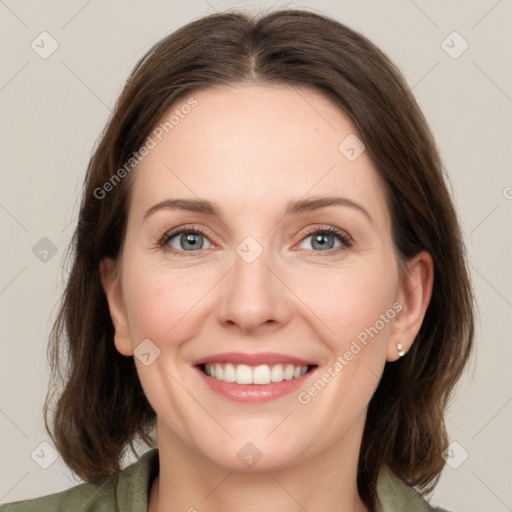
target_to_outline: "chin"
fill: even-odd
[[[305,449],[298,447],[296,443],[292,446],[286,446],[281,441],[277,442],[266,439],[250,441],[248,435],[243,438],[233,439],[221,444],[218,439],[215,441],[216,445],[213,450],[207,446],[199,446],[197,451],[214,464],[227,471],[238,472],[263,472],[280,470],[291,466],[306,460]]]

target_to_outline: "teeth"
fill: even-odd
[[[308,366],[304,365],[280,364],[270,366],[268,365],[259,365],[255,367],[249,366],[244,364],[234,365],[230,363],[216,363],[212,364],[205,364],[205,374],[218,380],[245,385],[250,384],[264,385],[271,383],[278,383],[284,380],[290,380],[301,377],[307,372]]]
[[[270,377],[272,382],[279,382],[283,380],[284,378],[283,369],[283,365],[280,364],[272,366],[272,367],[270,374]]]
[[[271,383],[271,368],[267,365],[260,365],[255,368],[252,373],[253,382],[257,384],[267,384]]]
[[[236,380],[237,384],[252,384],[253,380],[253,373],[250,367],[246,365],[240,365],[236,366]]]
[[[224,367],[223,381],[228,382],[235,382],[236,380],[236,373],[234,365],[230,363],[226,363]]]
[[[284,372],[284,379],[289,380],[293,379],[294,373],[294,365],[290,364],[288,364],[285,369]]]

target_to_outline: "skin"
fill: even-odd
[[[249,511],[287,512],[303,510],[367,511],[358,494],[356,482],[357,461],[368,403],[378,385],[385,363],[398,359],[397,342],[407,353],[420,327],[431,296],[433,268],[431,255],[421,252],[409,264],[405,279],[400,279],[391,234],[391,220],[383,186],[366,151],[351,162],[337,149],[342,140],[357,132],[347,116],[319,92],[286,86],[254,84],[208,88],[193,94],[199,104],[147,155],[135,170],[126,237],[120,258],[101,262],[101,275],[115,329],[115,342],[118,352],[130,357],[142,340],[149,339],[161,353],[148,367],[135,358],[142,386],[156,414],[161,470],[152,487],[147,510]],[[204,384],[191,362],[201,357],[222,352],[279,352],[317,362],[319,377],[350,348],[352,341],[398,301],[402,308],[306,406],[298,402],[296,392],[263,404],[240,403],[221,397]],[[287,201],[313,197],[340,196],[359,203],[370,217],[350,206],[329,206],[315,211],[283,216]],[[209,199],[221,209],[221,217],[174,209],[161,209],[144,220],[145,213],[155,204],[171,198]],[[354,243],[349,248],[327,232],[327,242],[343,249],[333,253],[316,245],[306,228],[324,229],[333,226],[349,235]],[[192,249],[177,235],[163,247],[159,242],[173,227],[201,227],[206,233],[201,249]],[[254,238],[264,250],[256,260],[248,264],[235,250],[248,235]],[[236,454],[248,441],[258,448],[262,458],[250,468],[242,464]],[[301,390],[307,390],[316,379],[309,379]],[[186,253],[185,257],[169,252],[171,248]]]

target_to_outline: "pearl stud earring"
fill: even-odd
[[[403,350],[403,345],[400,343],[398,343],[397,346],[398,353],[399,357],[400,357],[404,356],[405,352]]]

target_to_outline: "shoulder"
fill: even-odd
[[[406,510],[409,512],[450,512],[441,508],[430,506],[423,496],[412,487],[409,486],[395,475],[389,467],[385,466],[379,472],[377,484],[377,497],[376,512],[393,512],[399,510]]]
[[[0,506],[0,512],[61,512],[75,510],[80,510],[83,512],[92,512],[93,510],[116,511],[115,500],[115,490],[117,486],[118,475],[114,475],[100,484],[81,484],[61,492],[37,498],[9,503]]]
[[[151,480],[158,468],[158,450],[154,449],[142,455],[137,461],[116,474],[99,483],[90,484],[84,483],[61,492],[37,498],[9,503],[0,506],[0,512],[68,512],[74,510],[80,510],[80,512],[116,512],[120,510],[131,512],[146,512],[147,506],[148,491]]]

